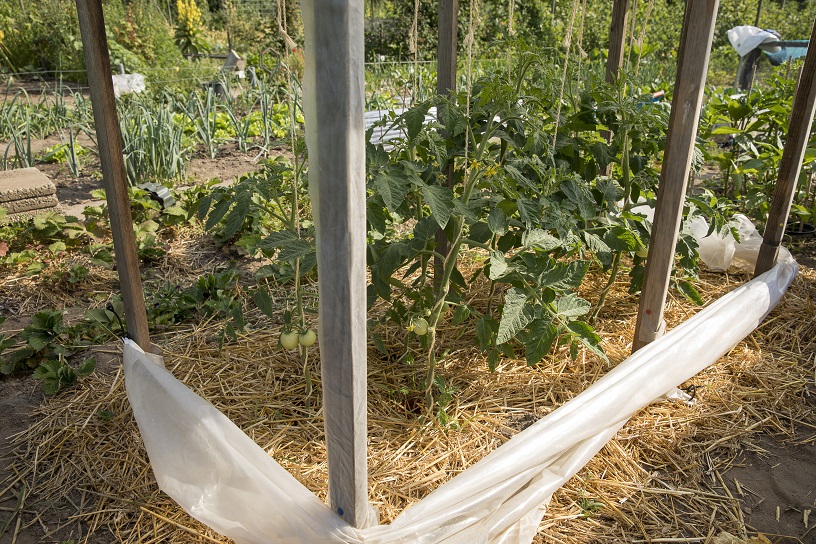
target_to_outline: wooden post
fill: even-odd
[[[802,71],[798,83],[794,99],[787,137],[779,170],[778,178],[771,201],[771,206],[755,270],[755,276],[770,269],[775,264],[795,192],[816,108],[816,45],[812,45],[808,50]],[[811,33],[810,44],[816,44],[816,21]]]
[[[618,76],[623,63],[625,47],[626,28],[629,10],[629,0],[615,0],[612,9],[609,39],[608,55],[606,67],[606,81],[611,84],[615,82]]]
[[[614,84],[619,76],[623,62],[625,47],[626,29],[629,10],[629,0],[615,0],[613,4],[609,37],[608,57],[607,59],[605,79],[607,83]],[[611,145],[614,136],[611,131],[605,130],[600,135]],[[610,176],[612,164],[607,164],[606,168],[602,171],[603,175]]]
[[[457,37],[459,4],[458,0],[440,0],[438,15],[438,49],[437,72],[437,94],[446,95],[456,91],[457,59],[458,42]]]
[[[143,293],[128,194],[128,185],[122,149],[122,144],[115,99],[101,0],[76,0],[78,16],[89,85],[100,160],[111,224],[117,267],[124,304],[125,315],[129,336],[145,351],[154,351],[150,341]]]
[[[306,40],[304,98],[309,164],[309,184],[316,227],[319,283],[319,328],[323,405],[328,458],[330,504],[333,510],[351,525],[365,527],[373,522],[367,499],[366,439],[367,431],[366,254],[365,134],[364,121],[364,0],[302,0],[303,18]]]
[[[444,96],[454,96],[456,92],[458,37],[457,33],[459,4],[458,0],[440,0],[438,15],[438,48],[437,71],[437,94]],[[441,255],[447,255],[449,251],[449,241],[443,229],[439,228],[434,236],[437,246],[436,252]],[[437,289],[441,282],[443,263],[439,256],[434,256],[434,283]],[[448,187],[453,187],[454,169],[454,164],[452,160],[445,165],[446,182]]]
[[[678,65],[661,175],[657,193],[657,200],[646,265],[645,278],[640,299],[638,317],[633,344],[634,351],[661,336],[665,328],[663,320],[664,306],[673,263],[695,139],[697,130],[718,5],[718,0],[688,0],[678,56]]]

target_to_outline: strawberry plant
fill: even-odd
[[[4,374],[10,374],[18,370],[29,368],[36,368],[43,362],[69,356],[75,351],[71,341],[71,330],[63,323],[63,311],[46,309],[35,313],[32,317],[31,323],[23,329],[19,336],[23,343],[4,357],[0,370]]]
[[[57,360],[47,360],[40,364],[33,374],[34,377],[43,381],[43,389],[46,394],[54,394],[61,390],[74,385],[79,377],[87,376],[95,370],[96,361],[92,358],[84,360],[77,369],[73,367],[60,358]]]

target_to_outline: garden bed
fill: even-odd
[[[810,486],[816,425],[814,377],[816,272],[805,265],[786,297],[761,327],[717,363],[692,380],[697,392],[693,405],[672,401],[658,402],[638,413],[584,469],[554,496],[536,542],[709,542],[723,531],[745,538],[763,531],[772,542],[808,542],[813,535],[805,510],[814,505]],[[518,360],[503,359],[493,374],[466,329],[443,322],[439,336],[449,352],[439,370],[450,390],[444,418],[422,421],[422,368],[394,361],[402,352],[404,331],[393,327],[383,337],[388,356],[369,346],[369,443],[370,497],[384,523],[524,428],[579,393],[628,354],[636,312],[636,300],[617,284],[597,325],[611,364],[583,351],[574,362],[564,349],[534,368]],[[68,538],[91,542],[221,542],[219,536],[193,520],[157,489],[124,393],[116,343],[97,349],[111,360],[74,388],[58,394],[31,413],[39,388],[30,378],[4,380],[3,428],[22,432],[13,439],[11,463],[1,487],[4,512],[12,513],[25,489],[19,524],[7,529],[20,543],[49,541],[45,533],[56,543]],[[280,324],[256,315],[256,328],[219,350],[217,323],[198,323],[154,338],[164,350],[168,368],[201,396],[211,401],[310,489],[325,499],[326,466],[317,360],[310,360],[313,391],[309,394],[299,358],[277,346]],[[224,259],[192,232],[172,244],[162,273],[179,281]],[[708,303],[743,282],[745,277],[703,273],[700,283]],[[671,299],[667,312],[670,328],[698,310],[685,299]],[[483,304],[489,288],[486,283],[471,294],[473,307]],[[585,290],[600,289],[601,276],[585,283]]]
[[[655,197],[668,117],[664,106],[640,107],[641,88],[620,102],[599,81],[588,83],[602,104],[574,101],[557,114],[547,105],[563,98],[550,86],[553,66],[544,63],[490,75],[473,90],[474,110],[437,100],[414,107],[395,121],[408,136],[391,147],[369,147],[366,155],[369,328],[369,497],[385,523],[518,432],[579,394],[629,354],[640,288],[652,224],[633,207]],[[179,205],[163,209],[142,191],[131,192],[131,209],[152,340],[164,350],[169,370],[225,413],[309,488],[325,499],[326,469],[317,349],[283,350],[282,332],[302,339],[316,320],[315,239],[295,86],[283,104],[264,90],[249,90],[237,108],[209,94],[133,98],[120,101],[123,138],[136,144],[125,152],[130,182],[156,179],[187,188],[173,193]],[[11,356],[2,360],[6,427],[13,433],[0,482],[0,536],[16,542],[218,542],[220,537],[190,518],[156,487],[123,388],[119,358],[120,325],[108,307],[121,311],[109,226],[92,151],[79,162],[65,146],[61,165],[40,165],[56,181],[61,198],[84,216],[75,223],[53,215],[6,233],[0,294]],[[814,447],[814,245],[808,240],[797,242],[803,272],[770,318],[719,362],[692,380],[695,402],[663,401],[641,410],[596,457],[554,496],[537,538],[542,542],[727,542],[718,536],[797,542],[812,538],[810,458]],[[696,243],[686,230],[681,233],[667,316],[671,328],[748,278],[696,271]],[[749,156],[737,136],[729,146],[699,150],[695,169],[709,156],[719,163],[725,186],[704,179],[689,201],[687,219],[700,212],[723,234],[738,203],[727,200],[748,184],[734,168]],[[716,126],[744,97],[712,100],[704,134],[742,133],[738,126]],[[432,262],[440,256],[435,234],[445,226],[452,241],[440,289],[433,287]],[[761,204],[774,177],[769,168],[750,180],[755,202]],[[262,149],[271,160],[234,184],[205,182],[214,173],[221,181],[255,168],[254,159]],[[432,104],[443,110],[442,125],[424,124]],[[89,118],[87,99],[74,94],[76,111]],[[613,144],[599,141],[599,126],[616,134]],[[96,355],[96,372],[82,359]],[[34,369],[42,384],[22,374]],[[528,100],[530,92],[553,100]],[[493,88],[519,95],[495,96]],[[146,160],[161,149],[161,160]]]

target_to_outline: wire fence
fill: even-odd
[[[436,60],[409,60],[380,59],[365,63],[366,95],[366,110],[384,110],[408,107],[428,99],[436,94]],[[0,74],[0,96],[8,96],[23,91],[30,93],[44,92],[67,95],[78,93],[87,95],[90,88],[86,83],[73,81],[87,71],[79,69],[57,70],[33,70]],[[181,76],[147,80],[147,85],[155,90],[170,87],[196,87],[223,79],[223,75],[216,70],[208,76],[203,74],[189,77]],[[474,75],[483,74],[487,69],[506,68],[508,59],[483,58],[473,60]],[[466,85],[466,66],[461,62],[458,71],[460,89]],[[248,77],[242,85],[252,85]],[[40,89],[31,88],[39,82]],[[260,77],[263,70],[257,70]]]

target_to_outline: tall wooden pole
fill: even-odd
[[[458,36],[457,37],[459,4],[459,0],[440,0],[438,14],[438,45],[437,76],[437,93],[444,96],[456,91],[457,62]]]
[[[454,96],[456,92],[458,37],[457,33],[458,23],[459,0],[440,0],[438,14],[437,94],[444,96]],[[449,242],[443,229],[439,229],[434,236],[437,246],[436,255],[434,259],[434,284],[438,287],[441,282],[443,264],[441,258],[437,255],[446,255],[449,251]],[[447,163],[444,170],[447,186],[452,188],[454,175],[454,164],[452,160]]]
[[[629,8],[629,0],[615,0],[613,4],[609,37],[609,43],[605,77],[606,82],[610,84],[614,84],[619,76],[623,63],[625,47],[626,31]],[[603,130],[601,136],[606,140],[608,144],[611,144],[614,136],[612,132],[608,130]],[[602,173],[605,175],[610,175],[612,165],[608,164]]]
[[[661,175],[657,193],[657,200],[647,259],[644,283],[640,299],[638,316],[633,345],[634,351],[661,336],[665,328],[663,320],[664,306],[672,269],[694,144],[696,136],[718,5],[718,0],[688,0],[678,56],[678,65]]]
[[[79,24],[87,72],[100,160],[111,224],[116,260],[129,336],[144,350],[153,350],[150,341],[143,293],[128,194],[128,185],[122,149],[122,144],[114,93],[101,0],[76,0]]]
[[[787,137],[779,170],[778,178],[771,201],[771,206],[755,270],[756,276],[772,268],[777,259],[778,249],[783,237],[787,220],[793,200],[816,108],[816,45],[809,47],[797,87],[794,99]],[[816,44],[816,21],[811,33],[810,44]]]
[[[366,441],[367,431],[366,255],[365,133],[364,120],[364,0],[302,0],[306,42],[304,97],[309,164],[309,184],[316,227],[319,283],[319,330],[324,419],[328,454],[329,496],[332,509],[350,524],[361,528],[372,522],[367,497]]]
[[[608,83],[614,83],[618,76],[623,63],[627,22],[629,10],[629,0],[615,0],[612,8],[608,55],[606,67],[606,76],[605,78]]]

